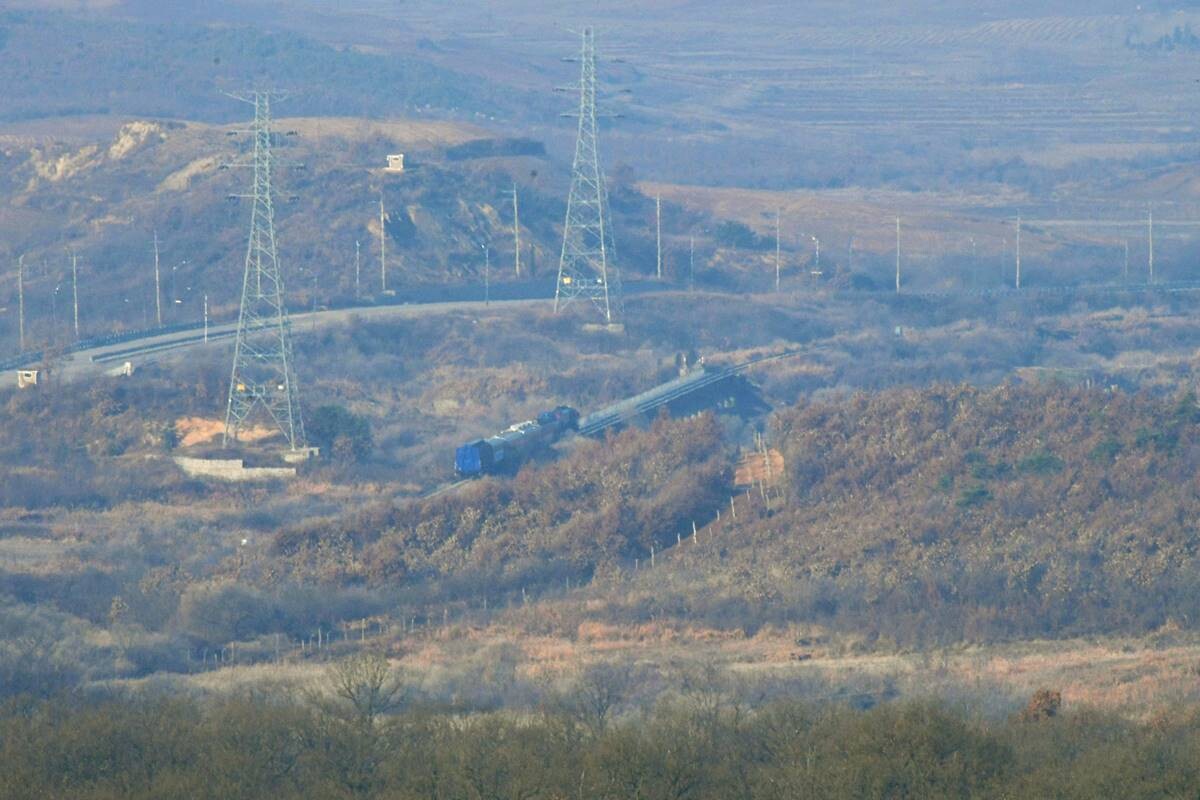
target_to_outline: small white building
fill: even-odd
[[[109,377],[131,377],[135,369],[131,361],[126,361],[121,364],[107,369],[104,374]]]
[[[387,165],[384,172],[391,173],[404,173],[404,153],[398,154],[391,154],[387,156]]]
[[[41,376],[41,370],[32,369],[17,370],[17,383],[19,389],[25,389],[35,387],[39,384],[39,380]]]

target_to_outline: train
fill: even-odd
[[[455,452],[455,473],[461,477],[467,478],[515,469],[535,451],[548,446],[568,433],[578,430],[580,415],[578,411],[568,406],[560,406],[541,413],[534,419],[514,424],[504,431],[490,438],[471,441],[457,448]]]

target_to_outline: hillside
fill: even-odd
[[[802,619],[911,645],[1120,631],[1145,632],[1166,625],[1190,626],[1196,617],[1198,537],[1195,490],[1200,415],[1193,395],[1158,399],[1100,388],[1071,390],[1005,384],[992,390],[938,387],[853,396],[837,403],[810,403],[779,413],[772,421],[771,438],[784,454],[788,470],[771,509],[752,521],[727,522],[703,532],[716,546],[700,552],[685,550],[631,594],[612,601],[632,611],[654,606],[686,618],[704,618],[720,625]]]
[[[546,296],[551,292],[559,253],[567,173],[535,140],[498,136],[475,126],[418,120],[283,117],[280,157],[305,167],[281,171],[277,227],[291,305],[296,309],[371,301],[379,295],[379,202],[381,190],[387,213],[388,283],[399,299],[434,298],[447,291],[483,296],[484,244],[489,245],[492,284],[511,284],[514,292]],[[95,117],[77,119],[59,129],[30,121],[1,129],[2,186],[11,199],[0,211],[0,237],[11,260],[24,254],[27,333],[34,344],[70,342],[70,251],[79,254],[80,333],[83,337],[154,325],[153,241],[160,236],[163,323],[200,322],[206,294],[211,320],[229,319],[236,313],[248,207],[232,195],[244,193],[245,171],[221,168],[243,157],[237,126]],[[615,169],[611,190],[618,263],[628,281],[647,280],[655,270],[653,196],[663,197],[664,280],[674,286],[761,291],[774,287],[774,209],[783,209],[781,285],[794,298],[831,292],[887,290],[894,284],[894,208],[905,207],[903,250],[905,290],[992,289],[1012,283],[1012,226],[994,197],[852,191],[776,192],[716,189],[639,182]],[[1125,280],[1114,242],[1026,225],[1023,282],[1033,288],[1071,283],[1118,285]],[[1156,243],[1156,264],[1161,280],[1191,280],[1190,234],[1163,235]],[[0,282],[0,337],[16,340],[16,274],[11,261]],[[515,276],[511,225],[514,184],[520,201],[522,274]],[[1144,280],[1145,242],[1134,239],[1130,251],[1132,284]],[[409,168],[403,175],[384,175],[380,167],[391,152],[407,152]],[[821,243],[821,273],[816,276],[815,236]]]
[[[262,83],[295,92],[297,113],[332,116],[377,114],[387,116],[433,111],[450,118],[466,119],[518,108],[527,114],[543,103],[533,94],[511,90],[434,65],[414,54],[367,52],[323,42],[270,25],[269,19],[250,12],[242,20],[198,25],[183,4],[151,4],[142,10],[125,3],[109,3],[107,8],[85,9],[13,10],[8,4],[0,15],[0,79],[9,88],[0,104],[0,120],[9,121],[95,114],[131,115],[225,122],[238,119],[238,113],[221,91],[237,91]]]
[[[236,314],[247,231],[246,170],[227,167],[246,160],[240,126],[99,118],[65,128],[65,135],[47,136],[38,124],[9,125],[3,146],[1,188],[11,200],[0,212],[0,236],[11,259],[24,255],[27,332],[34,341],[69,341],[70,252],[78,252],[81,336],[155,324],[153,236],[160,238],[163,322],[200,321],[205,294],[213,320]],[[277,120],[280,161],[304,169],[281,169],[278,175],[277,232],[292,308],[344,304],[380,295],[379,203],[385,203],[389,288],[405,299],[444,287],[470,287],[482,297],[485,266],[483,244],[491,246],[491,282],[514,282],[512,190],[519,191],[523,282],[542,297],[553,291],[567,186],[562,165],[547,159],[541,142],[494,136],[474,126],[425,121],[287,117]],[[644,219],[654,204],[631,188],[615,182],[611,194],[621,262],[632,278],[653,267],[653,243]],[[9,261],[0,284],[0,305],[16,307],[16,268]],[[407,154],[404,174],[383,174],[387,153]],[[15,314],[0,318],[0,337],[16,336]]]
[[[279,234],[293,307],[312,307],[372,298],[379,289],[379,196],[388,208],[389,286],[401,299],[482,290],[483,246],[490,246],[494,281],[513,281],[511,189],[521,194],[524,294],[549,292],[559,247],[573,128],[558,115],[571,101],[551,89],[573,81],[569,28],[588,12],[613,25],[602,38],[604,104],[602,152],[610,176],[618,259],[628,278],[645,278],[655,270],[653,196],[663,196],[664,275],[673,284],[760,291],[773,286],[775,212],[781,212],[783,286],[800,290],[888,290],[894,286],[897,216],[904,288],[913,291],[995,290],[1015,282],[1015,214],[1023,212],[1023,286],[1141,283],[1149,277],[1150,254],[1143,217],[1155,202],[1157,280],[1192,281],[1196,264],[1193,111],[1186,79],[1198,55],[1189,33],[1195,12],[1068,3],[1052,12],[1027,3],[998,10],[924,3],[907,15],[874,3],[869,14],[823,2],[818,13],[774,3],[770,21],[703,0],[680,16],[676,4],[543,8],[519,2],[502,15],[474,4],[406,3],[398,10],[360,2],[299,13],[267,0],[206,7],[183,3],[108,2],[51,11],[25,7],[0,14],[1,77],[8,88],[0,104],[0,245],[6,265],[25,254],[29,337],[37,345],[68,342],[69,249],[80,254],[81,335],[145,327],[157,318],[150,273],[154,231],[162,244],[164,322],[200,321],[205,294],[215,319],[235,313],[246,219],[244,172],[220,168],[242,155],[236,130],[248,109],[220,93],[266,83],[289,91],[280,106],[281,156],[306,168],[280,174]],[[13,269],[0,275],[0,338],[15,339]],[[409,154],[409,174],[385,177],[378,172],[391,151]],[[1108,220],[1100,227],[1056,224],[1070,218]]]
[[[640,623],[653,616],[752,630],[764,624],[814,624],[912,646],[1003,638],[1147,632],[1168,624],[1190,627],[1196,616],[1197,533],[1194,476],[1200,445],[1200,410],[1191,394],[1171,400],[1111,391],[1007,385],[988,390],[948,387],[889,391],[782,410],[772,420],[771,437],[788,464],[781,485],[737,498],[743,509],[730,517],[730,464],[718,430],[697,422],[666,423],[646,433],[624,433],[606,446],[585,445],[557,464],[526,469],[515,482],[491,483],[421,504],[306,524],[277,534],[272,568],[338,583],[421,586],[433,580],[448,597],[477,606],[483,599],[470,587],[484,585],[500,597],[540,586],[594,581],[586,619]],[[652,546],[658,551],[656,569],[646,573]],[[644,570],[628,583],[636,558]],[[700,524],[696,542],[691,542],[691,520]]]

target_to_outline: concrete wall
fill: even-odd
[[[266,480],[291,479],[296,477],[296,468],[290,467],[246,468],[242,459],[208,459],[185,457],[174,457],[175,463],[191,477],[204,478],[235,482]]]

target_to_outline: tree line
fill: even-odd
[[[1057,705],[1031,704],[1031,711],[1000,720],[983,719],[967,711],[925,701],[890,704],[866,710],[782,700],[752,711],[702,688],[682,693],[651,710],[619,720],[605,714],[604,692],[584,688],[530,713],[461,715],[406,703],[404,688],[381,658],[362,658],[331,671],[323,691],[290,696],[250,694],[201,702],[181,697],[61,697],[44,703],[14,698],[0,709],[0,797],[21,798],[223,798],[578,798],[713,799],[1046,797],[1063,798],[1195,796],[1200,789],[1200,716],[1191,711],[1141,724],[1086,710],[1057,714]]]

